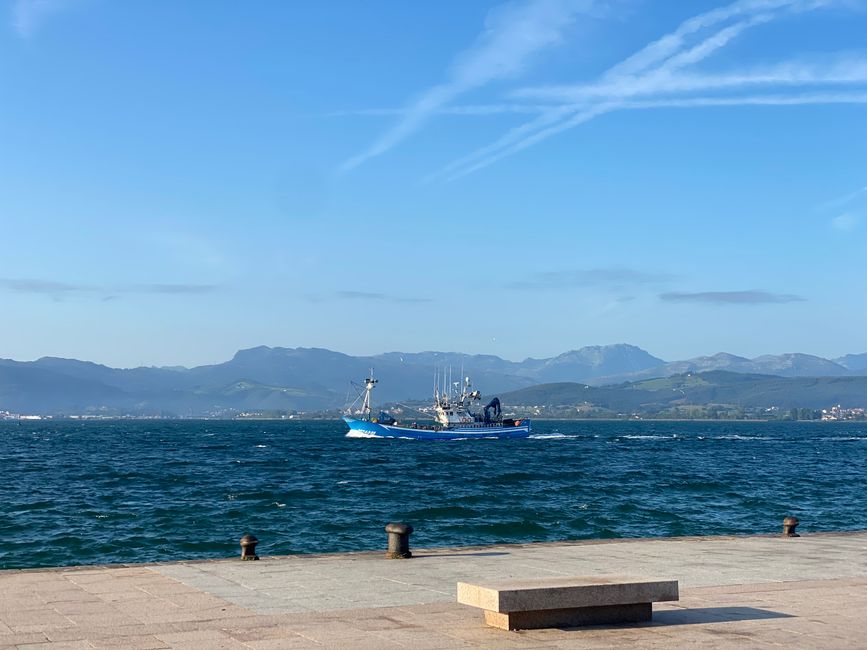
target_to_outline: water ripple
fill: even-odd
[[[385,522],[404,519],[414,524],[413,545],[424,546],[675,535],[760,533],[777,531],[784,515],[798,516],[805,531],[863,528],[861,506],[867,499],[867,425],[855,423],[597,422],[538,422],[532,440],[441,442],[347,439],[342,422],[44,422],[0,423],[0,465],[8,490],[0,504],[0,529],[6,542],[0,551],[0,568],[162,560],[167,558],[226,557],[237,553],[239,536],[252,531],[262,540],[258,551],[268,554],[327,552],[383,548]]]

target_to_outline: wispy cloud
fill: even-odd
[[[73,4],[73,0],[15,0],[12,9],[12,19],[15,30],[21,38],[30,38],[44,21],[52,15],[57,13]]]
[[[346,290],[335,292],[334,297],[339,299],[348,300],[386,300],[390,298],[384,293]]]
[[[108,286],[77,284],[30,278],[0,278],[0,289],[9,292],[28,294],[45,295],[56,297],[68,296],[74,294],[108,294],[103,299],[113,300],[118,298],[118,294],[201,294],[213,292],[220,289],[219,285],[203,284],[166,283],[162,284],[139,284]]]
[[[447,81],[426,90],[408,106],[399,122],[380,137],[367,150],[345,161],[341,167],[343,171],[349,170],[374,157],[381,155],[417,130],[437,111],[464,93],[503,79],[513,78],[522,72],[540,52],[562,42],[565,31],[579,13],[589,11],[595,4],[595,0],[532,0],[521,3],[515,2],[502,5],[491,11],[487,17],[484,30],[473,45],[458,56],[452,66]]]
[[[387,138],[408,124],[414,130],[433,113],[479,116],[509,113],[535,115],[532,119],[506,132],[494,141],[451,162],[423,180],[455,179],[481,169],[549,138],[613,111],[661,108],[689,108],[739,106],[789,106],[813,104],[867,103],[867,53],[848,53],[797,58],[772,65],[714,73],[703,72],[695,67],[725,48],[747,31],[787,16],[816,10],[835,5],[845,8],[853,7],[847,0],[738,0],[727,5],[688,18],[673,30],[607,70],[594,80],[578,84],[535,86],[516,89],[508,94],[513,101],[486,105],[455,106],[451,101],[461,93],[448,93],[448,101],[420,102],[405,109],[375,109],[365,113],[371,115],[399,114],[402,119],[378,144],[385,143],[385,148],[375,146],[352,163],[383,152],[395,143]],[[560,28],[555,28],[558,37],[544,41],[549,44],[560,41]]]
[[[569,108],[542,109],[535,107],[536,111],[541,113],[536,119],[510,131],[493,143],[452,162],[436,172],[424,177],[423,182],[430,182],[440,179],[453,180],[488,166],[507,156],[514,154],[552,136],[585,123],[600,115],[617,111],[674,108],[728,107],[745,106],[782,106],[850,104],[867,104],[867,91],[861,92],[831,92],[790,95],[779,94],[745,95],[734,97],[704,96],[677,98],[679,97],[601,103],[576,113]],[[485,115],[484,107],[467,107],[466,115]],[[530,112],[526,111],[511,111],[511,105],[499,105],[490,107],[498,112]],[[462,106],[443,111],[455,114]],[[571,117],[565,121],[559,121],[564,114]],[[544,129],[539,127],[552,125]]]
[[[687,292],[669,292],[660,294],[659,299],[668,302],[694,302],[718,304],[732,304],[751,305],[785,303],[804,301],[804,298],[793,294],[778,294],[760,290],[744,290],[742,291],[725,291]]]
[[[570,92],[583,100],[557,107],[531,121],[509,131],[496,141],[448,165],[432,176],[454,179],[479,170],[553,136],[585,123],[603,114],[626,108],[642,108],[661,107],[660,103],[641,106],[627,102],[637,95],[654,96],[661,94],[666,86],[676,85],[681,71],[702,61],[724,47],[747,30],[770,21],[787,12],[813,10],[829,4],[834,0],[741,0],[723,8],[714,10],[687,20],[673,32],[650,44],[631,57],[611,68],[595,83],[571,87]],[[683,86],[711,84],[708,77],[693,75]],[[723,26],[692,43],[689,37],[733,20],[731,24]],[[710,105],[709,98],[700,103],[692,103],[693,107]],[[730,98],[723,98],[731,103],[722,105],[736,105]],[[729,75],[728,82],[733,85],[733,75]]]
[[[553,271],[536,273],[525,279],[508,283],[505,288],[521,290],[561,289],[592,287],[602,287],[614,289],[619,289],[629,286],[666,282],[674,277],[668,274],[647,272],[634,269],[619,267]]]
[[[92,287],[61,282],[26,278],[0,278],[0,288],[10,292],[21,293],[55,295],[59,295],[80,292],[93,291]]]
[[[142,284],[140,285],[130,285],[125,288],[121,287],[121,291],[126,291],[132,293],[171,294],[198,294],[211,293],[221,288],[217,285],[207,284]]]
[[[571,106],[549,108],[531,121],[512,129],[492,143],[476,150],[448,164],[438,171],[427,176],[424,180],[428,182],[444,177],[451,179],[471,172],[493,162],[500,153],[531,139],[534,134],[560,122],[564,117],[571,116],[572,120],[582,119],[586,121],[607,110],[608,106],[604,105],[595,110],[589,109],[580,114],[576,115]]]
[[[820,5],[827,4],[827,0],[819,0],[812,2],[801,0],[740,0],[725,6],[716,8],[694,16],[682,22],[675,30],[652,42],[628,58],[609,69],[605,76],[610,79],[629,77],[646,71],[683,50],[689,43],[689,38],[696,33],[730,20],[765,12],[789,8],[799,5]]]
[[[820,207],[825,209],[838,208],[847,205],[860,198],[867,197],[867,185],[861,188],[826,202]]]
[[[830,226],[835,230],[843,232],[849,232],[858,228],[862,220],[863,210],[867,205],[867,185],[854,191],[838,197],[819,205],[817,209],[825,213],[825,219],[832,211],[845,210],[829,219]]]
[[[523,88],[514,92],[512,96],[539,100],[576,103],[601,98],[605,99],[702,91],[736,89],[758,86],[791,86],[864,84],[867,80],[867,54],[849,55],[827,62],[795,60],[764,67],[724,74],[673,73],[661,71],[625,82],[607,82],[591,85],[559,85]]]
[[[384,293],[350,290],[343,290],[335,292],[329,296],[321,297],[323,296],[310,297],[315,302],[320,302],[324,299],[355,301],[378,301],[396,303],[422,303],[431,302],[430,298],[396,296]]]
[[[610,102],[600,107],[606,112],[612,112],[616,110],[635,110],[659,108],[688,108],[722,106],[751,106],[760,105],[775,106],[819,104],[860,104],[867,103],[867,89],[863,92],[842,91],[832,92],[815,92],[791,95],[783,94],[757,94],[728,97],[715,96],[673,97],[653,99]],[[552,123],[561,115],[572,112],[570,108],[552,108],[548,105],[491,104],[445,107],[438,112],[444,115],[483,116],[508,113],[523,114],[542,114],[538,122],[523,130],[529,134],[543,122]],[[867,192],[867,187],[844,197],[828,202],[821,207],[830,207],[842,205]],[[394,115],[402,113],[401,109],[373,109],[369,111],[360,111],[354,113],[371,115],[375,112]],[[521,138],[512,137],[497,141],[498,146],[508,141],[514,142]],[[598,115],[600,111],[593,109],[586,111],[586,115]],[[480,157],[475,153],[460,160],[465,161]],[[478,151],[494,151],[497,146],[490,146]],[[459,165],[451,164],[443,170]],[[430,175],[432,178],[441,174]]]
[[[814,104],[862,104],[867,103],[867,91],[859,93],[812,93],[800,95],[752,95],[736,97],[702,97],[661,99],[624,103],[622,109],[680,108],[726,106],[786,106]]]
[[[522,114],[534,114],[547,111],[552,108],[549,103],[541,104],[503,103],[501,104],[485,104],[444,106],[437,109],[434,114],[441,115],[472,116],[485,116],[509,113]],[[365,109],[334,111],[327,115],[334,117],[351,116],[386,117],[401,117],[407,114],[407,108],[376,108],[372,109]]]
[[[854,230],[859,224],[860,219],[857,215],[850,213],[844,213],[831,219],[831,224],[834,229],[846,232]]]

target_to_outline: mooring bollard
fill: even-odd
[[[799,521],[796,517],[790,516],[786,516],[783,521],[783,530],[782,537],[799,537],[800,535],[795,532],[796,527],[799,525]]]
[[[388,549],[386,557],[390,559],[402,559],[411,558],[412,554],[409,549],[409,536],[414,530],[411,525],[401,522],[393,522],[385,525],[385,530],[388,534]]]
[[[249,534],[245,534],[240,540],[241,552],[241,560],[259,560],[258,556],[255,552],[257,544],[259,540],[253,535]]]

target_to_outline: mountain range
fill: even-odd
[[[258,410],[318,410],[341,407],[353,393],[348,381],[363,379],[372,367],[380,381],[376,394],[378,402],[391,402],[431,396],[435,369],[450,368],[454,379],[466,374],[487,395],[558,382],[576,382],[599,386],[677,375],[721,370],[732,373],[771,375],[783,377],[843,377],[867,375],[867,354],[851,354],[832,360],[805,354],[764,355],[751,359],[724,353],[669,363],[633,345],[586,346],[551,358],[510,361],[496,356],[437,352],[404,353],[394,352],[371,356],[354,356],[319,348],[258,347],[241,350],[224,363],[194,367],[146,367],[119,369],[80,360],[46,357],[27,363],[0,358],[0,411],[47,414],[70,413],[107,413],[199,415]]]
[[[775,408],[785,413],[792,409],[820,409],[839,404],[845,408],[864,407],[867,403],[867,376],[833,377],[786,377],[750,374],[714,370],[705,372],[689,372],[668,377],[604,386],[591,386],[587,384],[568,382],[543,384],[502,394],[500,399],[511,407],[530,406],[547,408],[582,407],[622,414],[641,413],[655,413],[689,405],[725,405],[742,409],[766,409]]]

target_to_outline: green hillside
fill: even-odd
[[[598,387],[568,382],[543,384],[502,394],[503,403],[520,410],[580,409],[585,412],[604,411],[619,414],[629,413],[648,414],[695,406],[704,407],[713,406],[731,410],[761,410],[774,409],[787,412],[793,409],[806,409],[817,410],[839,404],[846,408],[867,406],[867,377],[786,378],[766,375],[744,374],[721,371],[711,371],[702,373],[686,373],[669,377]]]

